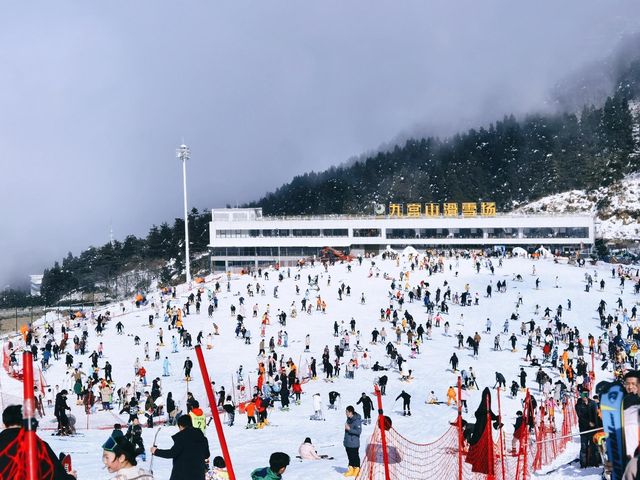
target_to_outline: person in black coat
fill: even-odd
[[[54,411],[54,415],[58,421],[58,435],[70,435],[69,420],[66,411],[70,409],[66,401],[68,392],[67,390],[63,390],[57,394],[55,401]]]
[[[489,474],[493,468],[490,464],[486,452],[490,448],[489,445],[493,445],[493,441],[491,435],[485,435],[486,428],[491,428],[491,424],[487,425],[488,417],[492,420],[496,429],[502,426],[499,418],[491,409],[491,395],[490,390],[487,386],[482,393],[482,398],[479,406],[475,413],[476,422],[469,440],[469,451],[466,458],[466,462],[472,464],[472,472],[478,473]]]
[[[5,428],[0,434],[0,449],[3,453],[0,457],[0,472],[10,472],[14,467],[10,466],[16,461],[17,457],[18,444],[15,441],[22,429],[23,421],[21,405],[12,405],[5,408],[2,414],[2,418]],[[44,447],[47,453],[48,459],[44,459],[41,455],[38,456],[40,464],[40,474],[39,478],[45,480],[75,480],[76,476],[75,472],[67,473],[58,457],[47,443],[36,436],[38,448]]]
[[[575,409],[578,420],[578,424],[580,432],[581,443],[580,456],[579,456],[581,468],[586,468],[590,466],[599,466],[600,459],[592,440],[593,434],[592,430],[595,428],[598,421],[598,413],[596,403],[588,397],[588,392],[581,392],[580,398],[576,403]]]
[[[190,480],[204,478],[207,470],[206,463],[210,455],[208,443],[206,438],[200,429],[193,428],[191,417],[188,415],[183,415],[178,420],[179,432],[172,436],[174,443],[173,447],[167,450],[163,449],[159,449],[154,445],[151,449],[151,454],[163,458],[169,458],[173,459],[173,466],[170,480]]]
[[[482,393],[482,400],[478,408],[475,413],[476,421],[473,433],[469,442],[472,446],[479,441],[483,435],[487,424],[487,416],[489,415],[494,422],[498,422],[499,418],[491,409],[491,394],[489,389],[487,386]]]
[[[383,397],[386,393],[386,386],[388,381],[388,377],[386,375],[382,375],[384,376],[379,377],[378,382],[379,387],[380,387],[381,394]]]
[[[360,398],[356,404],[362,404],[364,418],[363,423],[367,424],[371,424],[371,412],[373,408],[373,403],[370,397],[363,392]]]

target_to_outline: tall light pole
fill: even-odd
[[[189,256],[189,243],[188,222],[187,199],[186,174],[186,162],[190,157],[190,148],[183,143],[176,152],[178,159],[182,160],[183,174],[183,183],[184,203],[185,237],[186,280],[187,284],[191,283],[190,263]]]

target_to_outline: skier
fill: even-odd
[[[169,370],[170,368],[170,363],[167,355],[165,358],[163,362],[163,375],[164,377],[168,377],[170,374]]]
[[[142,461],[146,460],[145,448],[142,436],[142,427],[139,422],[138,418],[136,417],[132,424],[129,425],[127,432],[124,436],[131,444],[134,448],[135,457],[141,457]]]
[[[411,416],[410,405],[411,395],[402,390],[401,395],[400,393],[396,399],[396,401],[401,398],[403,399],[403,415],[407,416]]]
[[[516,455],[517,450],[516,447],[520,441],[520,439],[523,435],[523,427],[524,419],[522,411],[518,410],[516,413],[517,417],[514,426],[514,431],[512,441],[512,452],[511,450],[512,455]]]
[[[367,424],[371,424],[371,411],[373,408],[373,403],[370,397],[363,392],[360,398],[357,402],[357,404],[362,404],[364,420],[363,423]]]
[[[337,409],[336,402],[339,397],[340,399],[340,393],[335,391],[330,391],[328,395],[329,399],[329,409]]]
[[[454,352],[449,361],[449,362],[451,365],[454,372],[456,372],[457,371],[458,361],[459,363],[457,355]]]
[[[527,373],[525,372],[523,366],[522,368],[521,366],[519,375],[520,381],[520,388],[524,391],[526,388],[526,381]]]
[[[510,388],[510,393],[512,398],[515,398],[517,395],[519,387],[518,383],[514,380],[511,385]]]
[[[503,374],[499,372],[496,371],[495,374],[496,379],[496,383],[494,384],[493,388],[499,387],[506,388],[506,380]]]
[[[71,430],[69,426],[69,419],[66,413],[67,410],[71,410],[67,403],[67,397],[68,391],[64,389],[56,395],[54,411],[54,415],[58,421],[58,435],[62,436],[71,434]]]
[[[188,356],[187,357],[184,363],[183,367],[185,374],[185,379],[188,381],[192,380],[191,379],[190,374],[191,370],[193,367],[193,363]]]
[[[311,416],[311,420],[322,420],[324,419],[322,411],[322,404],[321,397],[320,393],[317,393],[313,395],[313,402],[314,414],[315,415]]]

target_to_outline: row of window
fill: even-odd
[[[319,257],[322,249],[318,247],[216,247],[211,249],[212,256],[216,257],[231,256],[254,257],[269,257],[273,258],[290,256],[297,257],[309,257],[315,255]]]
[[[486,238],[518,238],[519,228],[478,228],[448,229],[386,229],[386,239],[405,239],[484,238],[486,233]],[[270,237],[348,237],[348,229],[282,229],[274,230],[216,230],[216,237],[223,238]],[[544,227],[540,228],[521,228],[523,238],[587,238],[589,233],[588,227]],[[353,237],[382,237],[382,229],[353,229]]]
[[[216,230],[214,235],[218,238],[236,238],[259,237],[344,237],[348,236],[348,229],[275,229],[253,230],[226,229],[224,230]]]

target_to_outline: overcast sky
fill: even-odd
[[[560,78],[593,59],[607,55],[623,36],[639,30],[640,1],[554,1],[331,1],[137,1],[59,2],[5,2],[0,11],[0,164],[3,180],[0,192],[0,287],[18,282],[71,252],[107,243],[111,223],[116,239],[131,233],[145,236],[150,226],[182,215],[181,167],[174,153],[183,138],[193,151],[188,168],[189,205],[203,209],[256,199],[298,174],[335,165],[407,133],[445,133],[499,117],[504,113],[543,110],[550,87]]]

